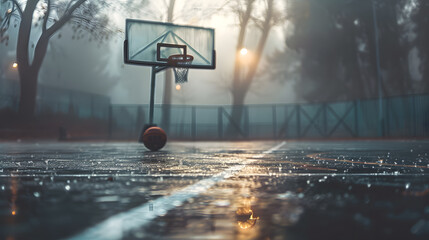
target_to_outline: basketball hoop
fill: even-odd
[[[192,65],[191,64],[193,60],[194,59],[192,55],[188,55],[176,54],[177,55],[172,55],[168,57],[168,61],[173,67],[175,78],[175,83],[178,84],[186,83],[188,79],[188,73],[189,67],[186,66]]]

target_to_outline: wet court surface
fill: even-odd
[[[171,142],[161,152],[147,152],[141,144],[131,143],[0,143],[0,239],[230,239],[429,239],[429,141],[354,141],[332,142],[268,142]]]

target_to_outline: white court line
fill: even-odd
[[[70,240],[95,239],[112,240],[121,239],[124,231],[126,233],[132,230],[140,228],[147,224],[152,220],[160,216],[164,215],[169,211],[181,205],[187,200],[197,196],[205,192],[217,183],[230,177],[245,167],[249,163],[256,161],[256,159],[252,159],[247,161],[244,163],[229,168],[223,172],[217,174],[207,179],[202,180],[192,185],[172,193],[171,195],[162,197],[129,210],[112,216],[100,223],[72,237],[68,238]],[[279,149],[287,143],[283,142],[276,146],[260,154],[254,156],[254,158],[260,158]]]

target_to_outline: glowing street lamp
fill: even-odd
[[[13,68],[17,68],[18,67],[18,63],[14,62],[12,65]]]
[[[248,51],[247,49],[243,47],[240,51],[240,54],[243,56],[247,55]]]

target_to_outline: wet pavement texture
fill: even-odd
[[[369,141],[313,142],[293,141],[283,142],[266,141],[262,142],[171,142],[160,152],[149,152],[139,143],[54,143],[0,143],[0,239],[91,239],[82,233],[89,229],[103,229],[100,225],[107,219],[113,219],[115,224],[108,228],[116,234],[107,233],[99,235],[99,239],[348,239],[429,239],[429,141]],[[169,201],[171,207],[153,214],[162,203]],[[180,189],[191,192],[196,189],[197,194],[182,194]],[[136,211],[147,205],[151,208],[146,212]],[[184,201],[176,200],[179,194]]]

